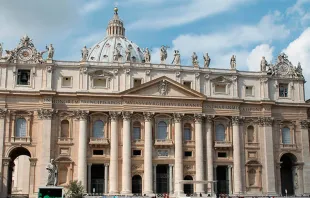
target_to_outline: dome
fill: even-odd
[[[123,23],[120,19],[118,15],[118,8],[114,8],[114,14],[113,18],[109,21],[107,29],[107,36],[101,41],[96,44],[89,50],[89,54],[87,60],[87,61],[102,62],[135,62],[140,63],[144,62],[144,58],[143,51],[140,47],[125,37],[125,29]]]

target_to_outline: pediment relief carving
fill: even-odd
[[[112,73],[102,70],[93,70],[95,71],[90,71],[89,74],[91,77],[112,77],[113,75]]]
[[[211,82],[216,83],[227,84],[231,84],[232,82],[232,80],[228,78],[223,76],[218,76],[220,77],[216,77],[212,79],[211,78]]]

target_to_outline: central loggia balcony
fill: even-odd
[[[103,146],[111,144],[109,143],[109,139],[102,137],[90,137],[90,139],[89,144],[92,145],[101,145]]]
[[[170,139],[155,139],[155,144],[153,145],[158,146],[172,146],[174,144],[172,140]]]
[[[31,144],[31,138],[29,136],[23,137],[13,137],[15,136],[11,137],[11,143],[14,144]]]
[[[214,143],[214,147],[217,148],[228,148],[232,147],[232,142],[228,141],[215,141]]]

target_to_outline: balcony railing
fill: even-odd
[[[155,146],[169,146],[173,145],[173,141],[170,139],[156,139],[155,142]]]
[[[109,145],[109,140],[107,138],[103,138],[91,137],[89,143],[91,145]]]
[[[132,142],[134,145],[144,145],[144,140],[140,139],[133,139]]]
[[[232,142],[226,141],[215,141],[215,147],[220,148],[227,148],[232,147]]]
[[[191,146],[195,145],[195,141],[193,140],[184,140],[183,143],[185,146]]]
[[[14,144],[30,144],[31,142],[31,138],[29,137],[11,137],[11,143]]]
[[[283,149],[289,150],[293,150],[297,148],[296,144],[280,144],[280,148]]]
[[[72,144],[73,143],[73,139],[72,138],[64,137],[58,137],[58,144]]]
[[[259,143],[255,142],[257,143],[251,142],[246,142],[245,145],[245,147],[258,148],[259,147]]]

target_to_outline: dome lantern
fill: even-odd
[[[120,19],[118,15],[118,9],[116,6],[114,9],[114,15],[112,19],[110,21],[107,28],[107,36],[115,37],[125,37],[125,29],[123,23]]]

